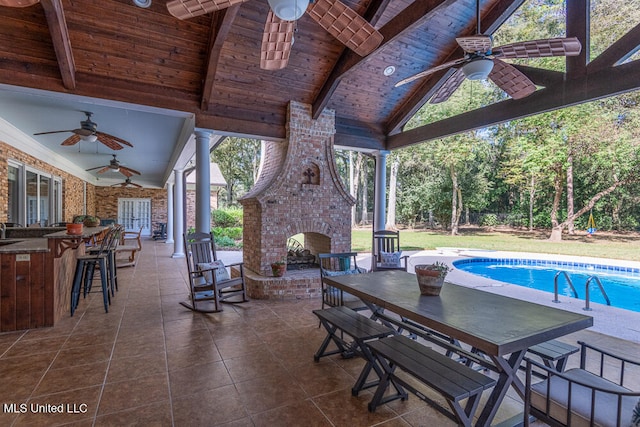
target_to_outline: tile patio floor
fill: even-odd
[[[217,426],[448,426],[454,423],[412,395],[407,402],[396,401],[383,405],[373,414],[366,410],[372,391],[362,391],[359,397],[351,397],[351,388],[363,364],[360,359],[323,358],[320,363],[313,362],[313,355],[325,335],[311,311],[320,306],[320,300],[276,301],[253,301],[238,305],[226,305],[223,313],[205,315],[191,312],[177,303],[186,297],[185,260],[169,258],[174,246],[145,239],[137,266],[119,269],[119,291],[113,300],[109,313],[104,312],[101,295],[95,294],[82,301],[74,317],[63,318],[55,327],[0,334],[0,426],[43,426],[62,425],[85,426]],[[587,330],[564,338],[568,343],[583,339],[629,355],[640,355],[640,345]],[[522,402],[511,393],[501,407],[495,423],[522,411]],[[68,406],[72,413],[31,413],[30,403]],[[26,404],[26,414],[9,413],[7,404]]]

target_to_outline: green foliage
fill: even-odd
[[[493,214],[486,214],[481,217],[480,221],[480,225],[484,227],[494,227],[498,225],[499,223],[497,215]]]
[[[233,206],[237,203],[237,199],[242,196],[251,189],[257,177],[260,162],[261,150],[261,143],[259,140],[244,138],[232,137],[228,137],[214,149],[211,154],[211,158],[213,162],[217,163],[223,176],[227,184],[225,188],[220,192],[221,198],[220,202],[228,207]]]
[[[243,231],[242,227],[214,227],[212,230],[215,238],[227,237],[233,240],[241,240],[243,236]]]
[[[212,219],[215,226],[224,228],[229,227],[237,227],[242,225],[242,211],[238,209],[217,209],[212,211]],[[238,211],[241,213],[238,216]]]
[[[216,245],[216,248],[233,248],[237,247],[236,242],[235,240],[227,236],[222,236],[218,237],[214,236],[214,240]]]

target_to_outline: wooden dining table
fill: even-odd
[[[394,313],[404,320],[408,320],[478,350],[491,359],[499,377],[475,425],[489,427],[509,387],[513,387],[523,399],[525,386],[516,374],[526,352],[529,347],[593,326],[593,318],[587,315],[570,312],[451,283],[445,283],[439,296],[421,296],[415,275],[402,271],[385,271],[362,274],[324,277],[326,284],[358,297],[372,310],[373,314],[388,318],[383,314],[387,311]]]

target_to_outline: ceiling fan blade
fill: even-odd
[[[485,35],[476,35],[472,36],[466,37],[460,37],[456,38],[457,42],[464,51],[468,53],[485,53],[491,51],[493,46],[492,37]]]
[[[133,186],[137,188],[142,188],[143,186],[136,183],[130,182],[128,184]]]
[[[582,47],[580,41],[575,37],[563,38],[547,39],[519,42],[505,45],[498,47],[494,50],[494,56],[502,58],[529,58],[540,57],[563,56],[577,56],[581,51]]]
[[[266,21],[262,41],[260,68],[267,70],[277,70],[285,68],[288,62],[291,50],[295,25],[295,21],[285,21],[276,16],[270,9]]]
[[[76,134],[74,134],[66,139],[60,144],[63,146],[71,146],[76,144],[81,140],[81,136]]]
[[[133,145],[127,141],[109,134],[102,132],[96,132],[96,135],[99,141],[108,147],[114,150],[119,150],[123,148],[122,145],[126,145],[133,148]]]
[[[60,133],[64,133],[66,132],[71,133],[75,133],[75,130],[60,130],[58,131],[52,131],[35,133],[32,135],[42,135]]]
[[[140,172],[137,171],[133,169],[120,165],[119,167],[119,171],[124,175],[128,177],[130,177],[135,174],[136,175],[141,175]]]
[[[451,76],[447,80],[430,100],[429,103],[434,104],[440,103],[445,101],[449,99],[451,95],[455,92],[465,79],[465,75],[462,70],[463,69],[459,69]]]
[[[22,8],[30,6],[35,4],[39,2],[39,0],[0,0],[0,6],[13,7],[18,8]]]
[[[89,168],[91,169],[86,169],[86,171],[90,171],[98,169],[100,169],[96,172],[99,174],[104,173],[110,170],[110,166],[98,166],[100,167]]]
[[[349,48],[361,56],[366,56],[377,48],[383,40],[383,36],[369,23],[352,9],[338,0],[317,0],[308,7],[307,11],[313,20],[315,21],[326,30],[334,37]]]
[[[249,0],[174,0],[167,2],[167,8],[170,14],[177,18],[182,20],[210,13],[211,12],[224,9],[237,4],[242,3]]]
[[[460,65],[466,61],[465,57],[451,61],[447,62],[438,66],[431,68],[416,74],[402,80],[395,84],[395,88],[423,77],[434,73],[441,70],[449,68],[453,66]]]
[[[494,58],[493,60],[494,66],[488,77],[499,87],[509,95],[512,99],[520,99],[530,95],[537,90],[534,83],[514,66]]]

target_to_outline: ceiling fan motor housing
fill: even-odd
[[[309,4],[309,0],[268,0],[270,7],[275,15],[281,19],[287,21],[294,21],[300,18],[305,12]]]

